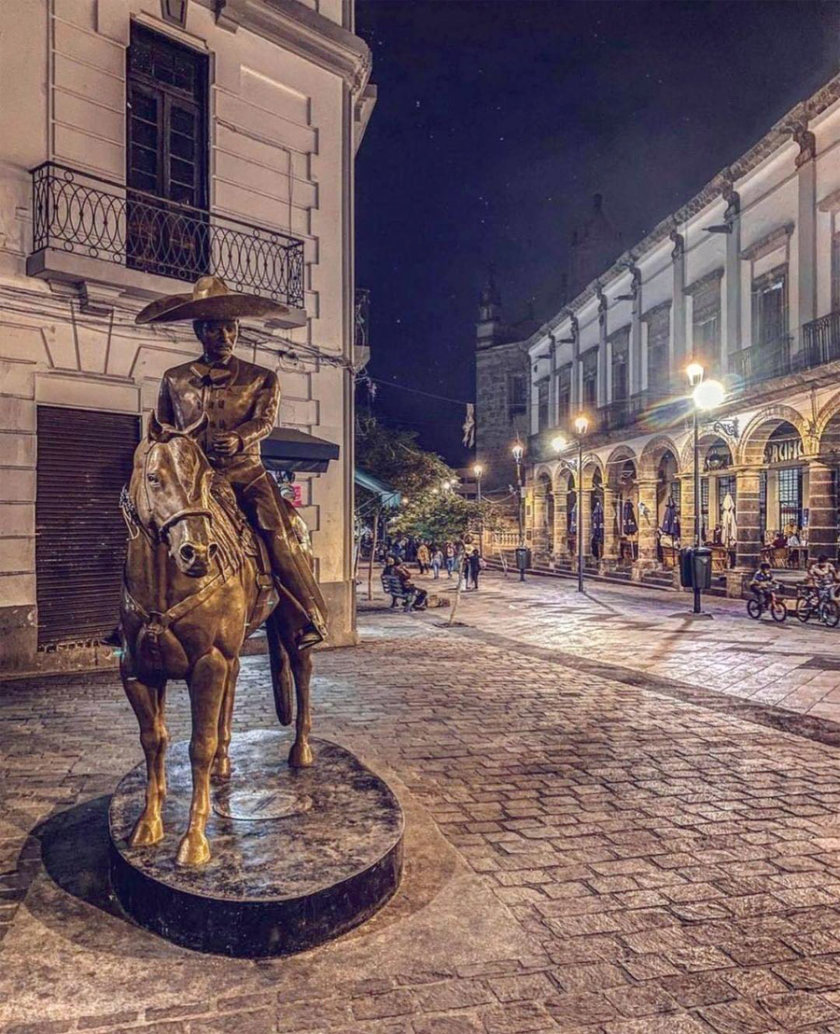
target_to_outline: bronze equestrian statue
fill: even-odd
[[[190,320],[204,349],[201,358],[166,371],[161,384],[157,413],[151,416],[147,436],[136,449],[132,478],[122,503],[129,531],[119,633],[123,644],[121,670],[125,691],[137,716],[147,767],[146,803],[129,839],[130,846],[151,846],[163,838],[162,805],[166,790],[164,760],[168,737],[164,720],[165,687],[169,678],[187,679],[193,716],[190,749],[193,789],[188,828],[177,850],[178,865],[200,866],[211,858],[205,828],[210,806],[210,775],[223,780],[230,777],[229,743],[240,650],[246,637],[265,620],[279,721],[288,725],[292,718],[291,685],[296,693],[296,737],[287,761],[296,768],[311,765],[309,694],[312,646],[326,638],[327,609],[313,574],[305,526],[267,473],[260,459],[259,442],[275,427],[280,391],[275,373],[234,356],[239,317],[285,312],[283,306],[253,295],[232,293],[217,277],[201,277],[190,294],[173,295],[147,305],[136,317],[138,324]]]

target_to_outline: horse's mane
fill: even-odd
[[[198,454],[203,468],[202,473],[211,475],[207,495],[207,507],[212,516],[213,537],[219,548],[219,555],[223,568],[230,572],[236,572],[242,566],[246,551],[243,547],[243,530],[249,527],[247,521],[239,508],[232,490],[224,478],[215,471],[200,446],[195,440],[189,430],[183,431],[165,425],[166,434],[156,440],[148,436],[142,439],[135,450],[133,468],[128,490],[128,497],[133,519],[142,525],[141,514],[146,507],[140,502],[146,461],[151,448],[156,445],[168,445],[173,438],[180,438],[189,441]]]

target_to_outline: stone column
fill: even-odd
[[[794,130],[793,137],[801,149],[795,160],[797,170],[798,192],[798,276],[799,318],[790,322],[796,327],[795,347],[797,351],[803,347],[802,327],[816,318],[816,187],[815,136],[803,125]]]
[[[743,468],[736,471],[736,517],[737,533],[736,566],[743,571],[753,571],[759,562],[762,543],[759,522],[759,490],[760,472],[758,468]]]
[[[555,480],[555,506],[554,535],[553,551],[557,557],[564,555],[567,550],[566,530],[567,512],[567,479],[561,476]]]
[[[672,251],[673,281],[673,302],[671,316],[671,329],[672,333],[671,346],[671,369],[675,377],[681,377],[683,366],[686,358],[685,351],[686,319],[685,292],[685,238],[674,229],[669,236],[675,245]]]
[[[646,569],[651,567],[657,561],[656,548],[656,536],[657,514],[656,503],[657,483],[656,478],[650,479],[641,479],[637,482],[638,492],[638,539],[639,561]],[[648,512],[648,517],[643,516],[642,511],[643,503]]]
[[[833,469],[822,461],[812,459],[809,463],[809,496],[808,500],[809,518],[807,537],[809,548],[809,556],[813,558],[822,552],[834,559],[837,548],[837,505],[835,497],[835,482]]]
[[[695,516],[694,501],[694,487],[693,466],[687,472],[679,476],[680,486],[680,527],[681,535],[680,540],[681,548],[694,545],[694,520]]]
[[[729,355],[741,349],[741,233],[740,198],[730,182],[724,187],[723,196],[727,203],[725,221],[730,229],[726,239],[725,268],[725,310],[726,334],[721,336],[721,372],[726,373],[729,367]]]
[[[587,558],[591,556],[591,517],[592,503],[590,486],[586,486],[581,493],[582,518],[583,544],[584,567],[586,566]],[[581,477],[581,485],[585,484],[583,477]],[[578,565],[575,561],[575,571]]]

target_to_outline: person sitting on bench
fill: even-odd
[[[396,563],[391,573],[396,576],[399,580],[403,590],[407,594],[413,591],[415,595],[412,609],[419,610],[425,608],[428,594],[427,591],[415,585],[411,578],[411,573],[407,565],[400,563]]]

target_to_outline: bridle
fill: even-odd
[[[156,524],[157,536],[159,540],[165,541],[170,530],[179,522],[190,517],[204,517],[212,526],[213,512],[208,506],[194,507],[188,506],[168,517],[162,523]],[[126,500],[121,495],[121,507],[130,531],[132,524],[136,527],[146,530],[132,501],[125,492]],[[151,456],[152,448],[148,449],[144,460],[142,478],[146,500],[147,509],[150,514],[154,513],[148,486],[148,464]]]

